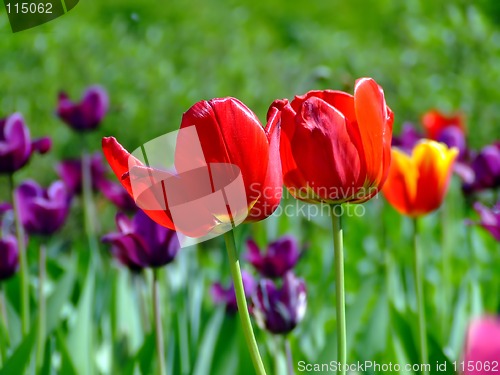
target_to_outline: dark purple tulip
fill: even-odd
[[[11,210],[12,210],[12,205],[10,203],[2,202],[4,203],[0,203],[0,215],[1,215]]]
[[[133,199],[123,187],[122,185],[105,179],[98,181],[98,188],[105,197],[116,206],[120,209],[126,211],[136,211],[138,208]]]
[[[480,216],[480,223],[471,223],[474,224],[478,224],[491,233],[492,236],[498,241],[500,241],[500,203],[491,209],[489,209],[477,201],[474,205],[474,208]]]
[[[500,360],[500,318],[493,316],[485,316],[472,321],[468,327],[462,359],[466,365],[462,375],[475,375],[500,374],[500,368],[494,365]],[[484,367],[488,363],[488,368]]]
[[[124,213],[117,213],[116,218],[117,232],[106,235],[102,238],[103,242],[112,244],[111,252],[121,263],[133,271],[139,271],[144,268],[155,268],[163,266],[173,261],[180,248],[180,243],[175,231],[169,229],[159,225],[147,216],[143,211],[139,210],[131,220]]]
[[[68,125],[75,130],[81,132],[93,130],[98,127],[108,110],[109,102],[108,96],[105,90],[99,86],[90,86],[85,92],[80,102],[76,103],[70,100],[65,92],[60,92],[58,100],[57,115]]]
[[[443,129],[439,134],[436,140],[445,144],[449,147],[456,147],[459,151],[458,160],[465,160],[468,152],[467,147],[464,131],[459,128],[455,126],[448,126]]]
[[[212,298],[216,304],[225,304],[227,313],[235,314],[238,310],[236,296],[234,286],[232,283],[229,287],[225,288],[219,283],[214,283],[211,289]],[[255,290],[256,285],[253,277],[246,271],[242,271],[242,277],[245,295],[247,299],[251,297]]]
[[[81,159],[69,159],[59,163],[56,167],[56,171],[59,176],[64,182],[72,194],[81,194],[82,190],[82,163]],[[96,152],[90,156],[90,164],[92,187],[94,191],[99,191],[99,185],[106,177],[106,168],[102,160],[102,155],[98,152]]]
[[[11,174],[25,166],[34,152],[45,153],[49,151],[51,147],[51,142],[49,138],[43,138],[32,141],[30,136],[30,132],[21,114],[15,113],[8,117],[0,120],[0,174]]]
[[[102,154],[96,152],[90,156],[90,164],[92,185],[93,191],[100,191],[104,196],[121,210],[130,211],[135,211],[137,207],[134,201],[123,187],[122,185],[108,180],[106,176],[107,171],[102,159]],[[57,164],[56,171],[59,176],[64,182],[72,194],[81,194],[82,190],[82,164],[81,159],[69,159]]]
[[[293,236],[284,236],[268,245],[266,253],[262,254],[257,244],[252,240],[247,240],[247,248],[248,250],[246,258],[255,268],[259,273],[265,277],[272,278],[282,277],[296,265],[301,255],[297,241]]]
[[[61,228],[65,221],[68,215],[71,197],[66,187],[62,181],[57,181],[53,183],[46,189],[42,188],[35,181],[29,180],[22,183],[16,190],[15,195],[19,210],[19,216],[22,223],[27,232],[31,234],[46,235],[51,235]]]
[[[282,287],[278,289],[274,282],[269,279],[263,279],[258,283],[256,292],[253,296],[253,313],[259,326],[263,329],[275,334],[285,334],[291,332],[304,317],[307,305],[307,297],[306,288],[304,280],[297,278],[291,271],[284,276]]]
[[[410,153],[419,140],[423,138],[423,135],[417,131],[413,124],[409,123],[404,123],[402,130],[399,136],[394,136],[392,139],[392,146],[397,147],[405,152]]]
[[[3,238],[0,238],[0,280],[4,280],[9,278],[15,274],[18,268],[18,247],[16,238],[12,235],[7,235]]]
[[[463,190],[467,193],[494,188],[500,186],[500,143],[496,143],[485,147],[471,160],[470,167],[473,173],[473,179],[464,181]]]

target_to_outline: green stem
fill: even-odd
[[[89,249],[91,251],[92,259],[98,260],[99,253],[98,244],[95,234],[95,224],[96,220],[95,209],[92,194],[92,185],[91,162],[91,156],[84,151],[83,150],[81,163],[82,165],[82,189],[83,201],[84,221],[84,225],[88,243]]]
[[[441,287],[442,293],[441,302],[442,336],[444,340],[446,337],[448,324],[450,320],[449,319],[448,309],[449,305],[449,294],[448,290],[451,290],[450,271],[449,265],[451,260],[450,254],[449,237],[448,233],[449,227],[449,206],[445,201],[441,209],[441,228],[442,232],[441,237],[442,245],[442,279],[443,281]]]
[[[334,255],[335,277],[336,299],[337,332],[337,352],[338,350],[337,361],[341,363],[341,368],[337,373],[342,375],[346,374],[345,366],[347,362],[346,324],[345,309],[345,297],[344,274],[343,243],[343,233],[341,221],[341,216],[336,211],[336,207],[342,207],[339,205],[331,205],[332,229],[333,233]]]
[[[9,183],[12,196],[12,200],[15,220],[16,232],[18,245],[20,269],[21,297],[21,311],[22,333],[24,337],[28,334],[30,327],[30,322],[29,317],[30,317],[29,294],[29,274],[26,250],[24,240],[24,229],[21,224],[19,216],[19,211],[16,200],[14,186],[14,179],[13,174],[9,174]]]
[[[424,300],[423,282],[421,270],[421,266],[419,242],[418,223],[418,219],[414,218],[413,221],[413,230],[414,260],[413,264],[414,268],[415,285],[417,301],[418,322],[419,328],[420,359],[422,364],[429,364],[428,357],[427,339],[426,328],[426,322]],[[425,370],[421,372],[426,375],[429,373]]]
[[[160,271],[156,268],[153,269],[152,293],[153,303],[154,319],[155,333],[156,347],[158,366],[158,375],[166,375],[166,370],[165,357],[163,336],[163,332],[161,319],[160,306],[159,286],[158,273]]]
[[[38,316],[38,343],[36,355],[36,367],[38,372],[43,366],[45,343],[45,338],[46,334],[45,330],[46,314],[46,304],[44,292],[44,288],[46,276],[46,250],[45,245],[41,244],[39,252],[39,275],[38,292],[39,298],[38,303],[39,307]]]
[[[292,352],[290,344],[289,339],[290,338],[286,337],[284,339],[285,350],[287,362],[287,371],[288,375],[293,375],[295,374],[294,369],[294,365]]]
[[[150,331],[150,316],[148,313],[147,306],[149,305],[146,300],[146,296],[144,295],[143,288],[143,275],[139,274],[137,275],[133,274],[132,279],[134,286],[135,295],[139,310],[140,317],[143,330],[144,334]]]
[[[242,278],[239,262],[237,255],[234,234],[232,230],[225,233],[224,235],[229,261],[237,302],[239,314],[247,346],[257,375],[265,375],[266,373],[259,351],[252,327],[247,305]]]
[[[0,366],[7,358],[7,349],[10,345],[9,326],[8,321],[6,301],[5,293],[3,284],[0,284],[0,316],[2,320],[1,322],[0,341],[0,357],[1,361]]]

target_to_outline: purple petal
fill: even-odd
[[[100,123],[108,110],[109,104],[109,100],[106,92],[101,86],[90,86],[85,92],[80,102],[76,103],[72,102],[64,92],[60,93],[59,96],[57,112],[58,116],[68,125],[77,131],[89,131],[95,129]]]
[[[37,152],[41,154],[44,154],[51,150],[52,145],[52,140],[48,137],[45,137],[34,140],[32,143],[32,152]]]
[[[18,268],[18,249],[17,242],[16,238],[12,235],[8,235],[3,238],[0,238],[0,280],[4,280],[9,278],[15,274]]]

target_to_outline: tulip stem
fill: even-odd
[[[83,150],[81,163],[82,167],[82,191],[83,201],[84,223],[85,230],[90,252],[91,250],[92,259],[98,259],[97,256],[99,256],[98,250],[98,243],[95,234],[95,221],[96,217],[92,195],[92,184],[91,161],[91,156],[84,151]]]
[[[156,347],[158,366],[158,375],[166,375],[166,370],[165,357],[163,336],[163,332],[160,309],[159,284],[159,280],[158,276],[159,269],[155,268],[151,271],[153,272],[152,291],[153,305],[154,319],[155,333]]]
[[[451,289],[450,272],[449,264],[451,259],[450,254],[450,239],[448,231],[450,227],[450,218],[449,205],[445,201],[441,209],[441,223],[442,259],[442,279],[443,281],[441,286],[442,292],[441,310],[442,326],[442,336],[444,340],[446,337],[448,324],[449,320],[448,317],[449,295],[450,297],[449,290]]]
[[[343,233],[341,219],[341,209],[339,214],[335,207],[342,207],[339,205],[331,205],[332,228],[333,234],[334,254],[335,276],[336,298],[337,333],[337,361],[341,364],[340,369],[337,373],[342,375],[346,374],[345,366],[347,362],[346,324],[345,309],[345,296],[344,273],[343,237]]]
[[[25,235],[23,226],[21,224],[15,193],[15,187],[13,174],[9,174],[9,183],[12,196],[12,200],[13,206],[18,246],[20,270],[21,312],[22,333],[24,337],[29,333],[30,323],[29,316],[30,318],[29,293],[29,285],[28,283],[29,273],[27,261],[27,257],[24,240]]]
[[[39,252],[39,269],[38,292],[39,297],[38,302],[38,343],[36,355],[36,364],[37,372],[42,368],[43,364],[45,344],[45,331],[46,309],[44,290],[46,274],[46,249],[44,244],[41,244]]]
[[[426,322],[424,300],[423,282],[421,270],[421,264],[419,242],[418,223],[418,219],[414,218],[413,221],[413,234],[414,260],[413,264],[414,268],[415,286],[417,302],[418,321],[419,329],[420,359],[421,363],[425,365],[429,363],[428,358],[427,338],[426,329]],[[427,371],[423,370],[422,374],[428,375]]]
[[[285,337],[284,341],[286,358],[287,367],[287,371],[288,375],[293,375],[295,374],[294,369],[294,365],[292,352],[289,339],[288,337]]]
[[[10,345],[9,326],[8,321],[6,300],[4,287],[3,284],[0,284],[0,311],[2,322],[0,334],[0,357],[2,364],[7,358],[7,349]]]
[[[144,280],[142,275],[137,275],[133,274],[132,277],[134,288],[136,300],[138,305],[141,322],[144,333],[150,332],[150,316],[148,313],[147,306],[150,305],[146,303],[146,296],[144,295],[143,284]]]
[[[239,262],[237,255],[234,234],[232,230],[225,233],[224,235],[235,291],[238,309],[245,338],[250,355],[257,375],[267,375],[259,352],[248,310],[241,273]]]

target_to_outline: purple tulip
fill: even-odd
[[[463,189],[465,193],[472,193],[486,189],[495,188],[500,186],[500,143],[498,143],[484,147],[478,154],[474,156],[470,165],[470,169],[472,172],[472,177],[467,180],[464,180]]]
[[[259,273],[265,277],[272,278],[282,277],[296,265],[301,255],[297,241],[293,236],[284,236],[268,245],[266,253],[262,254],[257,244],[252,240],[247,240],[247,247],[248,251],[246,258],[255,268]]]
[[[305,315],[307,304],[307,297],[306,288],[304,280],[297,278],[291,271],[285,275],[283,283],[279,290],[271,279],[262,279],[258,284],[256,292],[253,296],[253,313],[259,326],[263,329],[275,334],[285,334],[291,332],[302,320]]]
[[[59,163],[56,167],[56,171],[59,176],[64,182],[72,194],[81,194],[82,190],[82,163],[81,159],[69,159]],[[90,156],[90,164],[92,187],[94,191],[98,191],[99,182],[105,178],[106,172],[106,168],[102,161],[102,156],[98,151]]]
[[[90,164],[92,187],[94,191],[100,191],[104,196],[121,210],[130,211],[136,211],[137,207],[134,201],[123,187],[122,185],[108,180],[106,176],[106,167],[103,163],[101,154],[97,152],[90,156]],[[82,164],[81,159],[69,159],[58,164],[56,168],[57,173],[64,182],[72,194],[81,194],[82,190]]]
[[[392,139],[392,146],[396,147],[408,153],[412,153],[411,152],[420,139],[424,138],[422,134],[418,132],[414,125],[408,122],[403,124],[402,130],[399,136],[394,136]]]
[[[19,262],[18,255],[19,257],[17,241],[14,235],[6,235],[4,238],[0,238],[0,280],[4,280],[9,278],[15,274],[18,268]]]
[[[7,212],[11,210],[12,210],[12,205],[10,203],[2,202],[4,203],[0,203],[0,215],[2,215]]]
[[[15,195],[19,210],[19,216],[22,223],[27,232],[31,234],[46,235],[51,235],[61,228],[65,221],[68,215],[71,197],[66,187],[62,181],[57,181],[53,183],[46,189],[42,188],[35,181],[29,180],[22,183],[16,190]]]
[[[456,147],[459,151],[458,160],[466,160],[468,152],[465,135],[461,129],[456,126],[448,126],[443,129],[439,134],[436,140],[445,144],[449,147]]]
[[[466,337],[463,358],[465,365],[461,372],[465,375],[481,375],[500,374],[500,368],[493,364],[500,362],[500,318],[493,316],[485,316],[471,322],[468,329]],[[489,367],[485,367],[487,363]]]
[[[80,132],[89,131],[96,129],[108,111],[109,101],[106,91],[101,86],[90,86],[85,92],[80,102],[79,103],[75,103],[70,100],[65,92],[59,93],[57,115],[68,125],[75,130]]]
[[[235,314],[238,310],[236,296],[234,286],[232,283],[229,287],[225,288],[219,283],[215,283],[212,287],[211,292],[213,300],[217,304],[225,304],[227,313]],[[253,277],[246,271],[242,271],[242,277],[245,295],[247,299],[251,297],[255,290],[256,285]]]
[[[175,231],[169,229],[159,225],[147,216],[143,211],[139,210],[131,220],[123,213],[116,214],[116,223],[118,232],[107,234],[101,240],[112,245],[111,251],[113,256],[117,258],[119,262],[126,266],[133,271],[139,271],[145,268],[155,268],[163,266],[173,261],[180,248],[180,243]]]
[[[31,142],[30,132],[21,114],[15,113],[8,117],[0,120],[0,174],[12,174],[27,164],[32,154],[36,152],[43,154],[49,151],[51,147],[51,142],[49,138],[40,138]]]
[[[105,179],[98,181],[98,188],[105,197],[117,207],[122,210],[127,211],[136,211],[138,208],[132,197],[128,193],[123,187],[122,185]]]
[[[492,236],[498,241],[500,241],[500,203],[497,203],[497,205],[491,209],[489,209],[478,202],[474,203],[474,208],[480,216],[480,222],[478,223],[468,222],[474,224],[478,224],[491,233]]]

